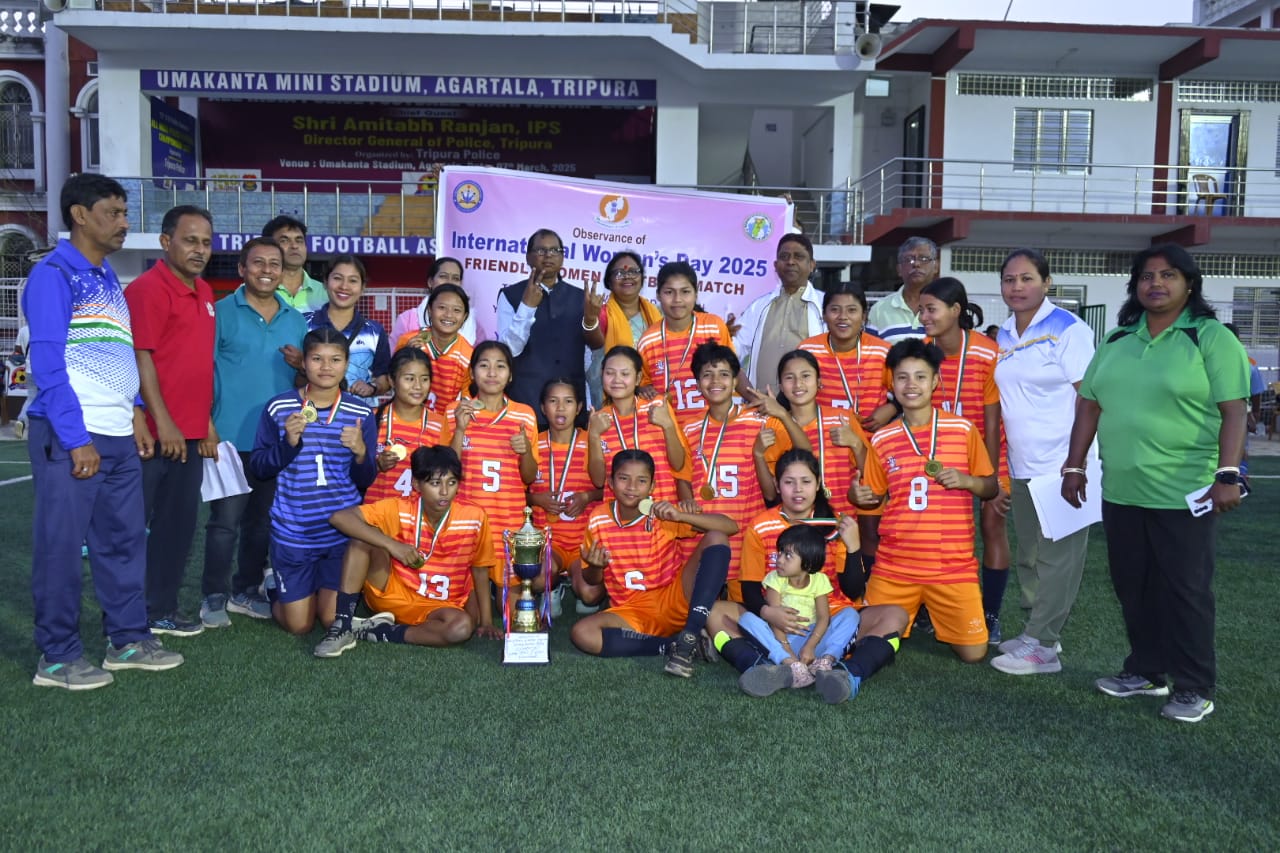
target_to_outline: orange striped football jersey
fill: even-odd
[[[779,506],[756,514],[746,527],[739,578],[741,582],[762,582],[767,573],[777,569],[776,543],[781,532],[793,524],[805,522],[789,518]],[[833,614],[846,607],[855,606],[840,589],[839,576],[844,570],[847,550],[843,540],[837,535],[835,526],[824,526],[819,527],[828,537],[827,558],[822,570],[834,586],[829,598],[830,612]],[[730,585],[731,592],[741,590],[735,585]]]
[[[495,560],[487,517],[481,508],[455,500],[437,532],[419,510],[420,500],[393,497],[360,506],[361,512],[368,523],[390,537],[415,546],[426,558],[425,564],[415,570],[391,558],[392,580],[423,599],[464,608],[473,587],[472,566],[492,566]]]
[[[447,411],[448,404],[468,393],[471,380],[470,363],[474,347],[459,334],[446,350],[439,350],[430,342],[421,348],[432,360],[432,377],[427,403],[435,411],[443,415]],[[397,350],[408,344],[419,332],[414,331],[402,335],[396,346]]]
[[[615,501],[610,501],[592,513],[588,522],[585,546],[589,549],[597,544],[609,552],[609,561],[602,574],[611,607],[622,606],[646,592],[663,588],[679,580],[685,561],[678,541],[698,535],[688,524],[668,522],[642,515],[630,522],[621,522]]]
[[[831,491],[830,502],[836,514],[856,515],[859,511],[847,497],[858,472],[854,449],[835,445],[831,437],[832,429],[847,423],[859,441],[865,445],[868,439],[854,414],[848,410],[818,406],[818,414],[803,429],[821,466],[824,486]],[[777,440],[765,453],[771,471],[781,455],[793,446],[784,426],[771,417],[767,426],[774,430]]]
[[[578,492],[589,492],[595,489],[587,470],[588,436],[586,430],[575,430],[572,442],[568,444],[553,443],[548,432],[543,432],[538,436],[539,464],[537,479],[529,488],[530,493],[552,492],[567,497]],[[550,516],[542,509],[534,507],[532,521],[539,529],[550,525],[554,542],[568,553],[576,554],[584,538],[589,517],[601,504],[597,502],[587,506],[576,518],[568,518],[561,514]]]
[[[732,348],[732,339],[723,320],[715,314],[694,312],[691,328],[683,334],[668,330],[664,320],[649,327],[636,345],[645,363],[640,384],[651,384],[670,401],[676,413],[677,422],[682,426],[705,413],[706,405],[692,373],[692,352],[702,343],[713,341]]]
[[[413,422],[404,421],[394,415],[394,405],[387,405],[379,423],[378,442],[375,452],[380,455],[391,444],[405,447],[406,455],[390,469],[378,473],[365,495],[365,503],[370,504],[391,497],[408,498],[414,495],[410,458],[413,451],[419,447],[449,444],[452,433],[443,416],[425,407],[421,420]]]
[[[624,449],[641,449],[651,454],[655,461],[655,477],[651,497],[656,501],[664,500],[674,502],[678,500],[676,480],[691,480],[692,459],[677,421],[676,434],[679,441],[685,444],[685,463],[679,470],[672,466],[666,452],[666,437],[662,428],[649,422],[649,410],[663,401],[661,397],[647,402],[636,398],[636,405],[631,415],[621,415],[610,405],[603,410],[612,415],[612,421],[601,437],[601,448],[605,464],[606,475],[605,494],[607,500],[613,498],[608,476],[614,455]]]
[[[733,519],[738,524],[739,532],[730,537],[731,556],[729,579],[736,579],[747,522],[764,508],[762,491],[754,466],[754,445],[767,419],[753,411],[738,412],[735,406],[726,424],[714,420],[707,411],[684,425],[683,433],[692,453],[692,485],[695,498],[705,512],[721,513]],[[709,484],[714,490],[714,497],[708,500],[703,492]]]
[[[816,400],[820,406],[852,410],[862,417],[868,416],[878,407],[886,402],[886,394],[890,387],[884,362],[890,345],[877,336],[862,332],[854,350],[838,353],[831,348],[829,335],[825,333],[807,338],[799,344],[798,349],[810,352],[818,361],[821,383]]]

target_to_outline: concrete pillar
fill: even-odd
[[[55,242],[57,234],[65,229],[60,209],[60,194],[69,172],[70,127],[68,41],[66,34],[50,20],[45,23],[45,100],[43,138],[43,151],[44,169],[37,162],[37,189],[43,183],[46,193],[47,228],[50,243]]]

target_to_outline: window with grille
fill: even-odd
[[[21,232],[10,231],[0,234],[0,279],[21,279],[27,276],[33,264],[29,256],[36,248],[31,239]]]
[[[1093,112],[1088,110],[1048,109],[1042,108],[1016,108],[1014,118],[1013,151],[1014,171],[1056,174],[1086,174],[1091,158]]]
[[[82,137],[83,150],[82,155],[83,168],[87,171],[100,171],[100,142],[99,131],[100,125],[98,107],[98,94],[96,90],[88,99],[86,103],[86,112],[82,119],[83,126]]]
[[[1233,289],[1232,320],[1239,330],[1242,343],[1249,348],[1276,348],[1280,343],[1280,289],[1265,287],[1237,287]]]
[[[1280,101],[1280,81],[1189,80],[1178,80],[1176,96],[1178,101],[1200,103],[1219,103],[1274,102]]]
[[[32,103],[30,94],[22,84],[10,80],[0,85],[0,169],[34,170],[34,142],[32,116]]]
[[[959,73],[956,79],[958,95],[1098,100],[1151,101],[1154,83],[1151,78],[1088,77],[1055,75],[1026,75]]]

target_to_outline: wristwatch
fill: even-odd
[[[1215,482],[1226,485],[1240,485],[1241,481],[1240,474],[1235,471],[1222,471],[1215,474]]]

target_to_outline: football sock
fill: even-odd
[[[639,633],[628,629],[612,628],[605,628],[601,630],[602,643],[600,657],[611,657],[658,656],[665,654],[670,639]]]
[[[730,638],[723,632],[719,632],[715,640],[718,651],[722,658],[741,673],[746,671],[759,662],[767,662],[767,660],[755,646],[744,638]],[[722,644],[720,638],[725,638]]]
[[[704,628],[711,608],[726,582],[731,553],[729,545],[712,545],[703,550],[699,562],[690,599],[690,608],[684,631],[697,634]]]
[[[380,624],[371,628],[367,633],[368,638],[377,642],[406,643],[405,636],[409,626],[401,624]]]
[[[898,634],[894,633],[886,637],[873,636],[863,638],[856,643],[853,653],[845,662],[846,667],[851,674],[864,680],[893,661],[899,642]]]
[[[338,591],[336,605],[336,617],[342,624],[343,630],[351,630],[352,620],[361,597],[361,593],[349,593]]]
[[[981,570],[983,608],[985,613],[999,614],[1007,583],[1009,573],[1009,569],[997,570],[983,566]]]

